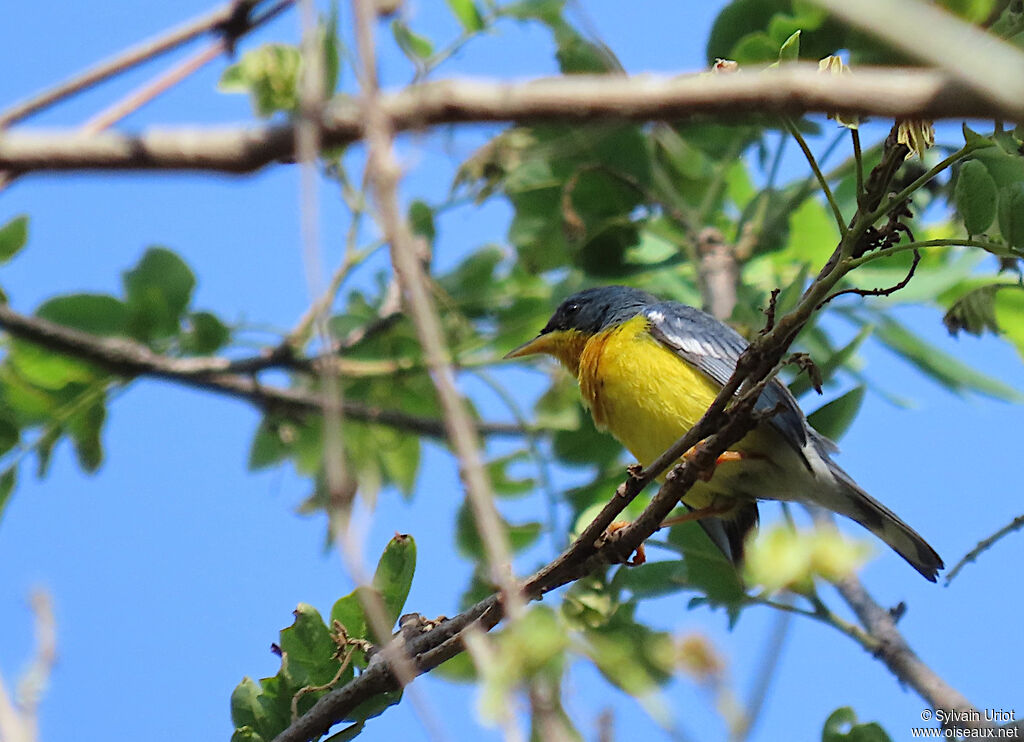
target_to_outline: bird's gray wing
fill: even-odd
[[[731,328],[698,309],[674,302],[662,302],[648,307],[643,313],[649,322],[652,336],[718,384],[723,386],[733,374],[739,357],[748,345],[747,341]],[[770,418],[770,423],[800,455],[808,440],[808,429],[804,416],[792,394],[780,381],[773,380],[763,391],[755,406],[757,412],[766,412],[779,407],[779,411]]]

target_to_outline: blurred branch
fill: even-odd
[[[399,208],[398,185],[401,172],[394,153],[395,128],[382,100],[378,86],[373,28],[375,13],[371,0],[354,0],[357,44],[361,61],[362,117],[367,148],[366,180],[374,197],[378,221],[391,250],[391,260],[436,390],[449,440],[457,461],[471,511],[487,557],[491,578],[501,589],[506,609],[515,617],[521,604],[511,567],[511,550],[506,533],[494,504],[491,486],[484,464],[477,432],[458,388],[445,344],[443,330],[416,241]]]
[[[963,557],[957,563],[946,576],[945,581],[947,587],[968,563],[973,563],[983,553],[1004,537],[1011,533],[1024,528],[1024,515],[1020,515],[991,535],[982,540]]]
[[[975,706],[959,692],[948,684],[913,651],[897,628],[893,615],[875,601],[857,577],[850,577],[836,584],[837,590],[856,615],[869,634],[880,642],[873,655],[885,664],[899,680],[913,688],[933,709],[956,710],[963,712],[975,710]],[[960,720],[963,726],[973,728],[992,726],[991,722],[984,722],[984,714],[978,714],[978,721],[971,721],[967,718]],[[969,717],[974,715],[965,713],[963,717]]]
[[[254,0],[234,0],[234,12],[229,20],[217,26],[222,32],[222,37],[172,67],[89,119],[77,131],[83,135],[95,134],[115,124],[179,83],[225,52],[233,51],[234,45],[239,37],[272,19],[291,5],[295,0],[279,0],[270,8],[258,16],[250,19],[248,15]],[[0,172],[0,191],[5,189],[22,175],[23,171],[10,169]],[[4,127],[3,120],[0,116],[0,132]]]
[[[30,603],[35,619],[36,649],[28,667],[19,680],[16,700],[11,698],[0,676],[0,740],[7,742],[35,742],[39,739],[37,709],[38,703],[45,689],[57,658],[55,622],[51,596],[43,590],[37,589],[30,595]]]
[[[11,107],[0,115],[0,130],[5,128],[61,101],[85,90],[109,78],[127,71],[208,33],[221,33],[225,50],[232,50],[236,40],[258,24],[249,16],[261,0],[232,0],[219,8],[185,23],[155,38],[139,43],[110,59],[94,66],[58,85]],[[294,0],[285,0],[281,5],[289,5]],[[269,20],[265,14],[259,21]]]
[[[963,83],[996,106],[1019,106],[1024,97],[1024,56],[1018,48],[939,7],[919,0],[902,0],[896,4],[888,0],[859,0],[853,3],[842,0],[813,0],[839,18],[872,34],[908,55],[945,71],[952,78]],[[928,31],[919,33],[911,32],[912,28]],[[1018,115],[1009,120],[1021,120]]]
[[[793,65],[784,69],[747,75],[628,76],[575,76],[512,83],[488,81],[448,80],[415,85],[379,97],[379,106],[397,132],[451,123],[504,121],[509,122],[686,119],[701,115],[742,116],[752,112],[798,115],[813,112],[938,119],[974,117],[1024,120],[1024,95],[1014,101],[997,103],[945,72],[909,69],[859,69],[857,74],[837,78],[818,74],[816,67]],[[87,135],[76,131],[0,132],[0,169],[35,171],[94,170],[185,170],[248,173],[274,161],[293,161],[295,157],[293,125],[281,124],[261,127],[151,130],[138,135],[109,133]],[[327,109],[322,128],[325,147],[343,146],[364,137],[363,101],[339,97]]]
[[[323,412],[322,396],[315,391],[264,385],[251,375],[235,372],[231,359],[214,357],[174,358],[156,353],[144,345],[127,339],[100,337],[39,318],[22,315],[5,304],[0,306],[0,326],[12,335],[61,353],[94,363],[118,375],[131,378],[142,376],[165,379],[188,386],[217,392],[249,401],[265,411],[294,415],[319,414]],[[441,421],[346,400],[341,406],[342,416],[357,421],[383,425],[434,438],[446,438],[446,429]],[[480,435],[521,435],[526,432],[522,426],[513,424],[477,422],[475,428]],[[260,368],[269,368],[275,364],[269,363]]]

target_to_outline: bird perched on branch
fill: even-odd
[[[564,300],[536,338],[506,354],[507,359],[542,353],[555,357],[577,378],[583,398],[598,428],[610,431],[646,468],[697,423],[733,372],[747,343],[737,332],[700,310],[628,287],[610,286],[585,290]],[[763,390],[754,410],[770,414],[719,460],[707,481],[698,481],[682,499],[690,512],[680,520],[698,520],[725,555],[737,564],[742,559],[743,539],[758,523],[758,499],[793,501],[820,506],[855,520],[884,541],[926,578],[934,582],[943,561],[919,534],[859,487],[830,457],[838,447],[811,427],[788,389],[776,379]]]

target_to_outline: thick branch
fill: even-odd
[[[910,685],[933,709],[968,711],[975,710],[975,706],[958,691],[947,683],[912,650],[898,629],[891,613],[876,602],[858,579],[851,577],[837,584],[839,593],[856,614],[864,627],[871,635],[880,641],[880,648],[876,655],[900,681]],[[989,722],[965,720],[962,725],[969,728],[995,726]]]
[[[232,373],[232,360],[214,357],[174,358],[156,353],[140,343],[120,338],[103,338],[39,318],[23,315],[0,303],[0,326],[13,336],[32,342],[57,352],[94,363],[120,376],[131,377],[145,376],[164,379],[188,386],[210,390],[249,401],[266,411],[294,415],[323,414],[323,399],[313,390],[291,389],[261,384],[255,377],[239,373]],[[441,421],[346,400],[342,405],[343,416],[353,420],[390,426],[412,433],[443,439],[447,434]],[[521,425],[479,422],[476,427],[481,435],[517,435],[525,433]]]
[[[380,97],[380,107],[397,131],[417,130],[448,123],[479,122],[591,121],[605,119],[644,121],[682,119],[700,115],[739,117],[756,112],[795,115],[816,111],[907,118],[998,118],[1024,121],[1024,98],[1013,105],[994,102],[945,73],[910,69],[865,69],[841,78],[819,75],[816,69],[795,66],[777,71],[728,75],[693,75],[669,78],[650,76],[575,76],[515,83],[487,81],[451,80],[412,86]],[[0,133],[0,169],[31,171],[100,170],[176,170],[248,173],[274,161],[294,161],[294,133],[291,124],[261,127],[153,130],[136,135],[109,133],[89,135],[66,131]],[[343,97],[332,104],[323,124],[324,146],[340,146],[363,137],[362,102]]]

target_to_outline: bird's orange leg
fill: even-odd
[[[748,459],[759,457],[756,455],[741,451],[728,450],[719,455],[716,460],[715,465],[708,469],[703,470],[698,473],[698,478],[702,481],[707,482],[711,480],[718,465],[728,462],[738,462]],[[703,442],[696,444],[685,453],[682,458],[690,462],[696,457]]]
[[[644,544],[642,542],[637,548],[633,555],[626,563],[630,566],[638,566],[646,563],[646,556]],[[607,527],[606,534],[610,534],[622,529],[631,524],[629,521],[615,521]]]

